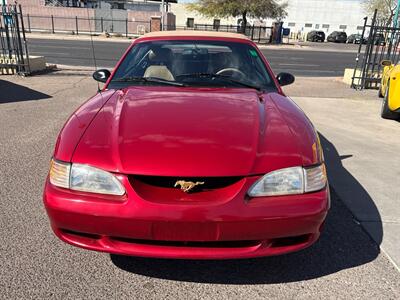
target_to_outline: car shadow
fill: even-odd
[[[324,150],[324,154],[330,180],[330,184],[336,187],[339,198],[343,199],[345,204],[353,214],[356,221],[362,224],[363,221],[368,222],[368,232],[379,246],[382,243],[383,235],[383,230],[381,216],[372,198],[366,190],[342,164],[343,161],[352,157],[352,155],[339,155],[338,151],[334,145],[320,133],[319,134],[322,146]]]
[[[3,80],[0,79],[0,104],[14,102],[26,101],[35,100],[39,100],[51,98],[51,96],[32,89],[28,88],[24,86],[13,83],[9,81]]]
[[[319,241],[309,248],[302,251],[281,256],[239,260],[208,260],[204,261],[196,260],[177,260],[155,259],[111,255],[111,261],[120,269],[137,274],[158,278],[181,281],[203,283],[234,284],[267,284],[293,282],[307,280],[322,277],[342,270],[359,266],[375,260],[379,253],[379,245],[375,243],[354,218],[352,214],[338,197],[335,191],[331,186],[331,209],[328,215],[324,231]],[[336,176],[343,176],[356,191],[354,197],[366,197],[367,193],[360,184],[343,166],[341,162],[342,158],[333,145],[325,137],[321,136],[321,141],[324,149],[329,148],[329,152],[326,156],[328,170],[334,168]],[[376,216],[380,215],[376,209]]]

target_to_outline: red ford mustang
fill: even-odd
[[[59,134],[44,191],[44,203],[55,234],[69,244],[88,249],[126,255],[167,258],[212,259],[245,258],[282,254],[302,249],[317,241],[330,205],[329,191],[321,146],[315,129],[303,112],[282,91],[280,86],[292,83],[295,77],[284,72],[274,77],[267,61],[254,43],[239,34],[175,31],[148,34],[134,41],[111,74],[108,70],[98,70],[93,75],[95,79],[105,83],[104,89],[81,106],[69,119]]]

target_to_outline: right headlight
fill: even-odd
[[[327,180],[325,165],[321,164],[310,168],[296,167],[282,169],[270,172],[265,175],[259,180],[249,189],[248,194],[251,197],[275,196],[286,195],[300,194],[318,191],[322,189],[326,186]]]
[[[86,192],[121,196],[125,194],[125,189],[121,182],[111,173],[88,165],[78,164],[72,163],[74,164],[59,161],[52,159],[49,175],[50,183],[56,186],[73,190]]]

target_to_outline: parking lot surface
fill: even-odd
[[[332,188],[332,208],[328,217],[324,233],[319,241],[309,249],[288,255],[249,260],[227,261],[201,261],[149,259],[117,256],[83,250],[65,244],[57,239],[51,231],[41,198],[43,186],[56,137],[67,117],[86,99],[95,93],[97,86],[88,73],[81,71],[66,71],[27,78],[0,76],[0,175],[0,261],[0,299],[41,299],[45,298],[66,299],[250,299],[313,299],[317,298],[354,299],[398,299],[400,292],[400,274],[375,242],[360,224],[357,218],[348,208],[348,204],[341,199],[344,194],[339,185]],[[332,140],[336,118],[331,113],[332,118],[326,121],[332,127],[321,129],[324,147],[329,147],[328,164],[334,165],[344,154],[357,154],[348,171],[346,164],[334,170],[346,180],[352,181],[352,172],[359,173],[354,167],[359,159],[356,144],[353,152],[342,152],[343,144]],[[322,113],[341,104],[343,100],[325,102],[310,95],[302,94],[297,100],[316,122],[317,126],[322,124]],[[366,139],[365,133],[359,134],[354,128],[355,124],[351,121],[354,139]],[[294,96],[305,90],[301,87],[293,87]],[[394,125],[382,125],[379,130],[384,130]],[[387,142],[384,151],[393,151]],[[359,184],[369,184],[360,179]],[[341,124],[340,131],[346,126]]]

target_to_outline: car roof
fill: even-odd
[[[174,31],[161,31],[151,32],[146,34],[139,38],[139,39],[146,38],[151,38],[166,37],[164,38],[173,37],[203,37],[208,38],[206,37],[217,38],[230,38],[239,39],[247,41],[251,40],[246,36],[242,34],[236,33],[227,32],[213,31],[209,31],[187,30],[176,30]]]

